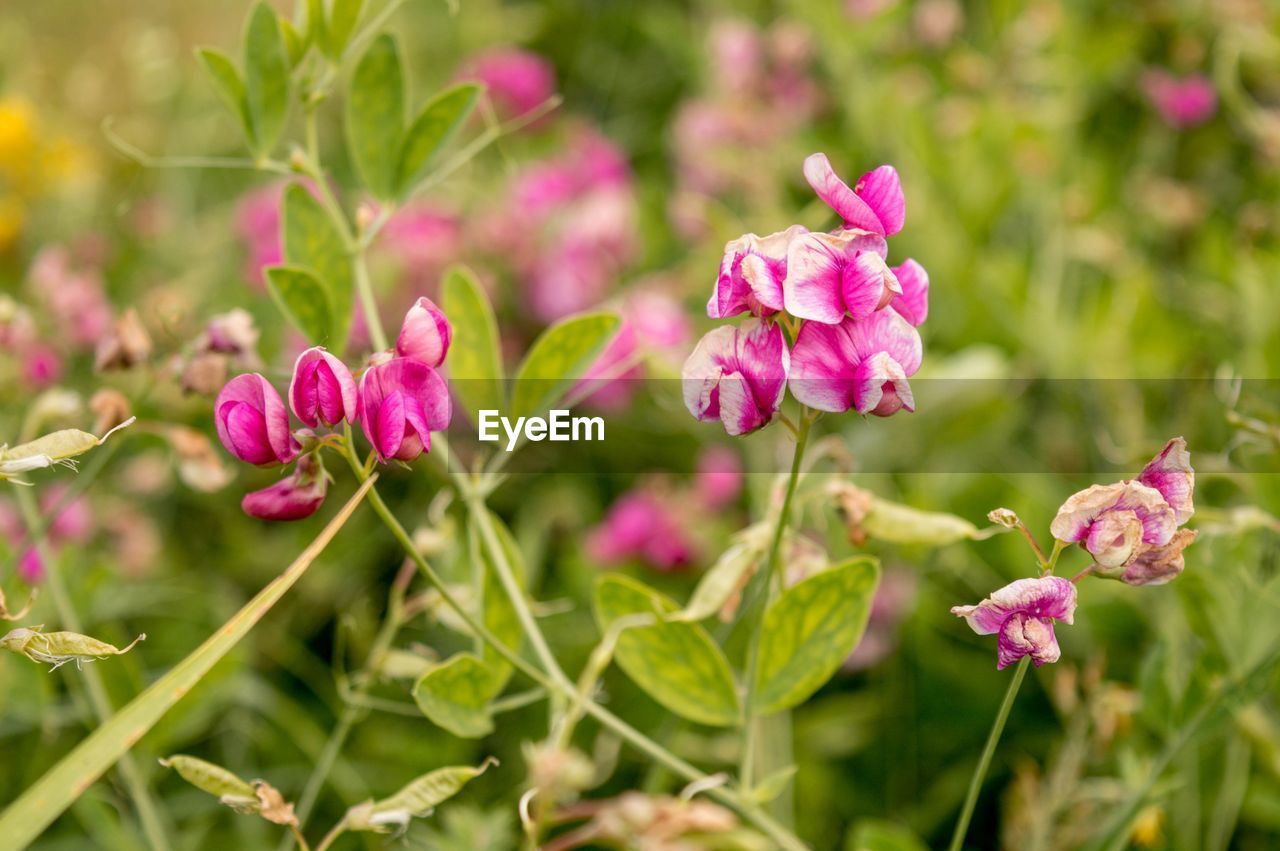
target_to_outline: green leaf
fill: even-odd
[[[591,313],[569,317],[550,327],[537,338],[517,371],[511,406],[513,418],[542,415],[562,399],[566,392],[581,379],[600,353],[618,331],[620,320],[616,315],[609,313]]]
[[[0,835],[10,848],[26,848],[93,783],[137,743],[180,699],[187,695],[234,646],[239,643],[301,577],[347,521],[376,479],[376,475],[363,485],[295,561],[181,662],[94,730],[0,814]]]
[[[781,795],[793,778],[797,771],[797,765],[788,765],[771,773],[752,786],[750,794],[751,799],[759,804],[767,804]]]
[[[658,702],[673,712],[695,722],[719,726],[732,726],[740,721],[740,702],[728,661],[720,648],[699,624],[679,622],[667,622],[627,629],[618,638],[614,658],[631,679]],[[674,602],[635,579],[616,574],[603,576],[597,583],[594,596],[595,617],[603,632],[618,618],[633,614],[652,613],[660,617],[677,610]]]
[[[252,149],[256,148],[252,119],[250,117],[244,82],[231,59],[223,53],[213,48],[198,48],[196,53],[224,105],[233,113],[240,125],[247,144]]]
[[[442,309],[452,322],[453,334],[448,361],[451,387],[473,423],[478,423],[478,410],[500,410],[504,407],[503,372],[496,319],[486,294],[470,270],[462,266],[454,266],[446,272],[442,286]]]
[[[172,768],[186,781],[197,788],[209,794],[220,798],[225,797],[256,799],[256,794],[253,786],[225,768],[195,757],[180,754],[158,760],[162,766]]]
[[[346,124],[348,143],[352,157],[367,189],[378,198],[389,200],[397,195],[397,169],[405,118],[403,73],[400,55],[395,39],[386,33],[377,38],[365,53],[354,71],[347,99]]]
[[[298,7],[296,15],[296,28],[304,34],[305,42],[309,45],[315,45],[327,53],[326,34],[327,30],[323,0],[304,0]]]
[[[447,145],[472,112],[478,102],[482,87],[473,83],[464,83],[441,92],[427,102],[404,135],[399,161],[397,184],[398,195],[405,196],[434,163],[437,156]]]
[[[301,60],[305,54],[307,46],[305,35],[299,31],[289,19],[282,17],[278,20],[289,60],[290,67],[295,67]]]
[[[493,722],[488,703],[496,696],[494,670],[481,659],[470,653],[460,653],[451,657],[419,678],[413,689],[413,697],[424,714],[433,722],[454,735],[464,738],[479,738],[493,732]]]
[[[768,543],[767,535],[771,524],[757,524],[748,528],[738,541],[731,545],[703,575],[685,607],[671,620],[701,621],[719,613],[735,592],[741,590],[745,579],[762,558]]]
[[[388,832],[393,825],[403,830],[412,817],[427,817],[437,806],[453,797],[469,782],[498,762],[490,757],[478,767],[454,766],[435,770],[412,781],[394,795],[383,800],[367,802],[351,808],[345,821],[349,829],[359,831]]]
[[[259,2],[251,14],[244,39],[244,57],[246,98],[255,142],[255,151],[261,156],[268,155],[278,141],[286,120],[290,96],[289,61],[277,14],[265,2]]]
[[[885,820],[875,819],[864,819],[855,824],[848,835],[845,847],[846,851],[928,851],[927,845],[907,828]]]
[[[310,344],[317,345],[328,345],[333,332],[334,322],[325,287],[307,269],[291,266],[276,266],[265,269],[269,288],[276,303],[287,320],[303,333]]]
[[[326,38],[323,43],[329,56],[335,60],[340,58],[356,28],[364,5],[363,0],[332,0],[327,23],[325,27]]]
[[[810,577],[786,590],[768,609],[763,622],[755,692],[756,705],[762,714],[779,712],[802,703],[830,678],[856,646],[865,629],[879,577],[879,569],[875,558],[858,557]]]
[[[288,265],[306,268],[326,290],[332,325],[330,350],[340,357],[345,349],[353,309],[354,285],[352,263],[344,238],[319,202],[301,185],[295,183],[286,188],[282,205],[282,238],[284,258]]]

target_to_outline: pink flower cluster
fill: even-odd
[[[767,425],[778,412],[787,387],[800,402],[816,410],[889,416],[901,409],[915,410],[908,379],[921,366],[922,344],[916,327],[927,318],[929,281],[922,266],[910,259],[895,267],[887,266],[887,238],[902,230],[906,203],[896,169],[886,165],[867,173],[851,188],[835,174],[826,156],[818,152],[805,160],[804,175],[813,189],[843,220],[831,233],[814,233],[799,225],[764,237],[748,234],[728,243],[707,311],[712,319],[753,314],[738,326],[723,326],[707,333],[686,362],[683,373],[685,405],[699,421],[720,420],[730,435],[745,434]],[[790,349],[776,314],[783,312],[800,321]]]
[[[310,347],[297,358],[288,392],[288,408],[270,382],[259,373],[242,374],[225,384],[214,405],[215,426],[224,448],[242,461],[268,468],[298,462],[290,476],[267,488],[247,494],[241,505],[249,515],[270,520],[296,520],[312,515],[323,503],[329,483],[318,453],[325,443],[314,430],[359,422],[379,461],[411,461],[430,449],[430,432],[446,429],[452,414],[447,385],[436,370],[446,358],[452,334],[451,325],[436,305],[423,296],[407,312],[394,350],[377,354],[358,382],[344,363],[322,347]],[[292,431],[289,409],[308,428]]]
[[[66,485],[57,485],[42,491],[39,501],[41,515],[48,523],[45,539],[53,552],[67,544],[85,543],[94,533],[94,520],[88,501],[81,495],[66,501],[68,490]],[[0,503],[0,533],[15,552],[22,552],[17,564],[18,574],[25,583],[33,585],[42,581],[45,572],[44,566],[36,547],[30,543],[25,523],[15,505],[7,500]],[[56,507],[57,513],[50,516]]]

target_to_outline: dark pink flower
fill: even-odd
[[[1049,577],[1020,579],[995,592],[977,605],[952,607],[951,612],[966,619],[971,628],[980,635],[998,634],[998,668],[1003,669],[1024,656],[1030,655],[1036,666],[1058,661],[1061,652],[1054,632],[1054,621],[1072,625],[1077,598],[1075,585],[1065,578]]]
[[[358,414],[357,387],[349,370],[341,361],[319,346],[306,349],[296,361],[288,392],[290,406],[296,416],[308,427],[333,426],[345,420],[354,424]]]
[[[22,353],[22,373],[25,381],[31,388],[42,389],[58,382],[64,372],[62,358],[56,349],[43,343],[34,343]]]
[[[707,315],[712,318],[727,318],[747,311],[758,316],[766,316],[784,308],[784,282],[787,278],[789,249],[797,239],[809,232],[803,226],[795,225],[784,231],[761,237],[754,234],[747,234],[727,244],[720,267],[715,289],[707,305]]]
[[[242,500],[242,509],[248,515],[268,521],[289,521],[303,519],[315,513],[323,502],[327,493],[328,479],[323,469],[312,454],[301,456],[293,472],[289,476],[266,488],[246,494]]]
[[[481,53],[472,58],[468,69],[461,75],[461,79],[482,82],[504,116],[517,117],[539,106],[555,94],[555,76],[551,65],[546,59],[530,51],[514,48],[496,48]]]
[[[1216,92],[1210,80],[1202,75],[1193,75],[1180,79],[1163,70],[1149,70],[1142,76],[1142,86],[1148,98],[1168,124],[1176,128],[1184,129],[1194,127],[1207,122],[1216,113],[1217,101]]]
[[[728,435],[743,435],[767,425],[777,413],[785,393],[791,360],[780,325],[752,318],[738,327],[724,326],[714,329],[704,336],[686,362],[682,372],[684,398],[687,409],[700,421],[721,421]]]
[[[446,429],[451,419],[451,406],[447,387],[436,371],[422,363],[405,358],[396,358],[366,370],[361,380],[359,390],[360,417],[362,429],[383,464],[390,459],[411,461],[430,448],[430,432]]]
[[[880,310],[862,319],[846,318],[836,326],[808,321],[800,330],[793,350],[789,385],[793,395],[805,405],[822,411],[843,412],[852,408],[860,413],[887,417],[901,409],[914,411],[914,398],[907,379],[918,370],[922,359],[922,345],[918,332],[894,310]]]
[[[587,551],[592,558],[607,566],[638,558],[660,570],[672,570],[687,564],[693,560],[694,546],[673,511],[655,495],[646,490],[636,489],[625,494],[612,505],[602,523],[590,532],[586,540]]]
[[[738,454],[728,447],[710,447],[698,456],[694,484],[695,494],[699,502],[709,510],[719,510],[736,501],[742,493],[744,482],[744,474],[741,460]]]
[[[396,345],[396,351],[399,356],[419,361],[431,367],[439,367],[446,357],[452,335],[452,328],[443,312],[428,298],[421,296],[407,312]]]
[[[905,199],[897,172],[892,166],[883,165],[863,175],[852,189],[837,176],[825,154],[816,152],[804,161],[804,176],[818,196],[844,220],[844,226],[887,237],[900,232],[905,218]]]
[[[902,293],[900,283],[885,262],[887,247],[882,237],[847,228],[834,234],[808,233],[793,240],[788,248],[787,269],[783,290],[786,311],[797,317],[837,325],[847,314],[857,318],[866,317],[884,307]]]
[[[283,401],[273,386],[259,373],[249,373],[235,377],[223,388],[215,402],[214,411],[215,424],[219,438],[227,451],[243,461],[260,466],[288,463],[298,454],[299,445],[290,432],[288,412]]]

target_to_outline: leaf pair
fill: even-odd
[[[785,590],[767,610],[762,625],[759,662],[753,696],[759,714],[777,713],[803,703],[833,675],[843,661],[855,648],[865,630],[880,571],[875,560],[861,556],[814,575]],[[649,612],[665,619],[662,623],[628,629],[618,638],[614,659],[633,681],[664,707],[694,722],[727,727],[742,722],[741,701],[733,673],[723,651],[700,624],[687,620],[674,602],[635,579],[620,575],[608,575],[596,583],[595,614],[602,631],[623,616]]]
[[[220,97],[239,122],[249,148],[259,159],[268,156],[279,140],[287,119],[290,99],[292,62],[280,17],[264,2],[259,2],[251,12],[242,40],[244,75],[226,54],[211,48],[199,48],[197,54]]]
[[[429,100],[406,127],[404,68],[397,43],[388,33],[376,39],[360,60],[351,79],[346,107],[346,124],[349,149],[365,187],[375,196],[386,201],[403,200],[429,171],[447,145],[474,109],[482,89],[478,84],[466,83],[444,90]]]

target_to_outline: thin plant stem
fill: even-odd
[[[322,839],[320,843],[316,846],[314,851],[327,851],[331,846],[347,829],[347,821],[345,815]]]
[[[983,783],[1014,702],[1030,663],[1030,657],[1024,656],[1019,663],[1007,690],[990,732],[982,754],[971,779],[965,801],[949,847],[949,851],[961,851],[968,829]]]
[[[290,835],[298,844],[301,851],[310,851],[310,847],[301,831],[300,827],[296,824],[290,824]]]
[[[356,291],[359,295],[368,330],[375,349],[381,350],[389,347],[388,339],[381,321],[364,250],[357,247],[352,260],[354,266]]]
[[[749,593],[743,618],[749,632],[746,666],[744,671],[746,696],[744,708],[742,755],[739,774],[739,782],[744,790],[750,791],[754,782],[757,731],[755,729],[756,715],[754,704],[755,681],[759,663],[762,621],[776,574],[782,540],[790,520],[790,511],[800,477],[803,458],[812,421],[809,416],[803,416],[796,432],[796,443],[790,472],[767,558],[763,569],[753,581],[754,589]]]
[[[57,563],[43,538],[36,538],[36,530],[40,528],[40,520],[36,502],[30,488],[14,488],[29,537],[34,539],[34,546],[44,568],[45,582],[63,628],[78,633],[84,633],[84,627],[72,603]],[[157,851],[167,851],[171,848],[165,824],[148,790],[144,776],[136,760],[131,753],[124,753],[118,763],[120,775],[134,804],[142,831],[149,845]],[[93,711],[99,722],[104,722],[115,713],[99,671],[92,664],[68,675],[82,674]]]

